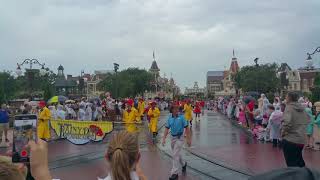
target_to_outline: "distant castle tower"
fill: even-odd
[[[153,61],[151,66],[149,70],[150,72],[156,76],[160,76],[159,75],[160,70],[155,59],[155,53],[153,50]]]
[[[230,67],[230,72],[233,74],[237,73],[239,70],[239,66],[237,60],[236,56],[235,58],[235,52],[233,48],[233,54],[232,61]]]
[[[58,68],[58,72],[57,76],[62,77],[64,77],[64,68],[60,63],[60,66]]]

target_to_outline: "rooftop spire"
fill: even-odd
[[[235,52],[233,48],[233,57],[235,57]]]
[[[161,71],[160,70],[155,59],[155,51],[153,51],[153,61],[151,66],[150,71],[157,72]]]

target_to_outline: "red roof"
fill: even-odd
[[[233,73],[237,73],[239,70],[239,66],[237,60],[237,58],[233,57],[232,60],[230,67],[230,71]]]

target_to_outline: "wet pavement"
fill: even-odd
[[[286,166],[282,151],[280,148],[273,148],[272,144],[261,142],[253,138],[243,129],[234,125],[220,113],[210,112],[202,118],[199,125],[194,125],[192,129],[193,135],[193,144],[190,152],[197,155],[226,167],[252,175],[257,174],[284,167]],[[308,167],[314,168],[320,170],[320,151],[304,150],[304,158]]]
[[[186,147],[182,150],[188,163],[188,172],[186,176],[180,176],[179,179],[246,179],[251,175],[257,174],[286,166],[283,157],[281,149],[272,147],[271,143],[262,143],[254,139],[246,132],[242,129],[234,125],[223,116],[218,113],[210,112],[201,118],[201,121],[194,124],[192,128],[192,145],[190,148]],[[60,140],[49,142],[49,160],[50,170],[55,178],[84,180],[89,179],[95,179],[98,177],[105,177],[109,171],[104,155],[109,140],[112,133],[122,129],[121,125],[118,125],[113,132],[108,135],[103,142],[97,143],[91,143],[84,145],[74,145],[66,140]],[[143,171],[148,178],[152,180],[157,180],[168,179],[171,167],[171,151],[169,146],[170,140],[167,138],[167,143],[164,147],[159,144],[156,146],[152,145],[151,137],[147,131],[147,124],[140,127],[139,140],[141,151],[141,159],[140,164]],[[320,169],[320,151],[305,150],[304,155],[307,166]],[[159,123],[160,131],[160,136],[162,138],[163,126],[169,114],[163,112]],[[2,154],[8,149],[0,148],[0,154]]]

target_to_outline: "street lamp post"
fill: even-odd
[[[256,57],[254,60],[255,66],[258,67],[259,67],[258,60],[260,59]],[[256,92],[258,92],[257,87],[257,80],[258,82],[257,77],[256,75],[255,80],[255,86]]]
[[[115,98],[118,98],[119,94],[118,89],[118,80],[117,73],[119,68],[119,64],[117,63],[113,63],[114,67],[115,77],[115,94],[116,92]]]
[[[320,52],[320,47],[318,47],[311,53],[307,53],[308,56],[306,60],[307,60],[307,64],[309,68],[310,67],[312,66],[312,56],[315,54]]]
[[[308,56],[307,60],[311,60],[312,58],[310,57],[316,53],[320,53],[320,46],[316,48],[313,52],[314,53],[307,53]]]
[[[33,89],[33,81],[37,72],[38,74],[38,70],[41,77],[42,76],[46,75],[48,71],[47,70],[45,67],[45,63],[41,63],[36,59],[26,59],[21,63],[17,63],[17,66],[16,73],[19,77],[20,75],[21,77],[22,73],[21,67],[26,64],[29,64],[29,69],[26,69],[26,73],[29,83],[29,88],[30,94],[32,93]],[[33,69],[33,65],[37,65],[41,66],[41,69]]]

